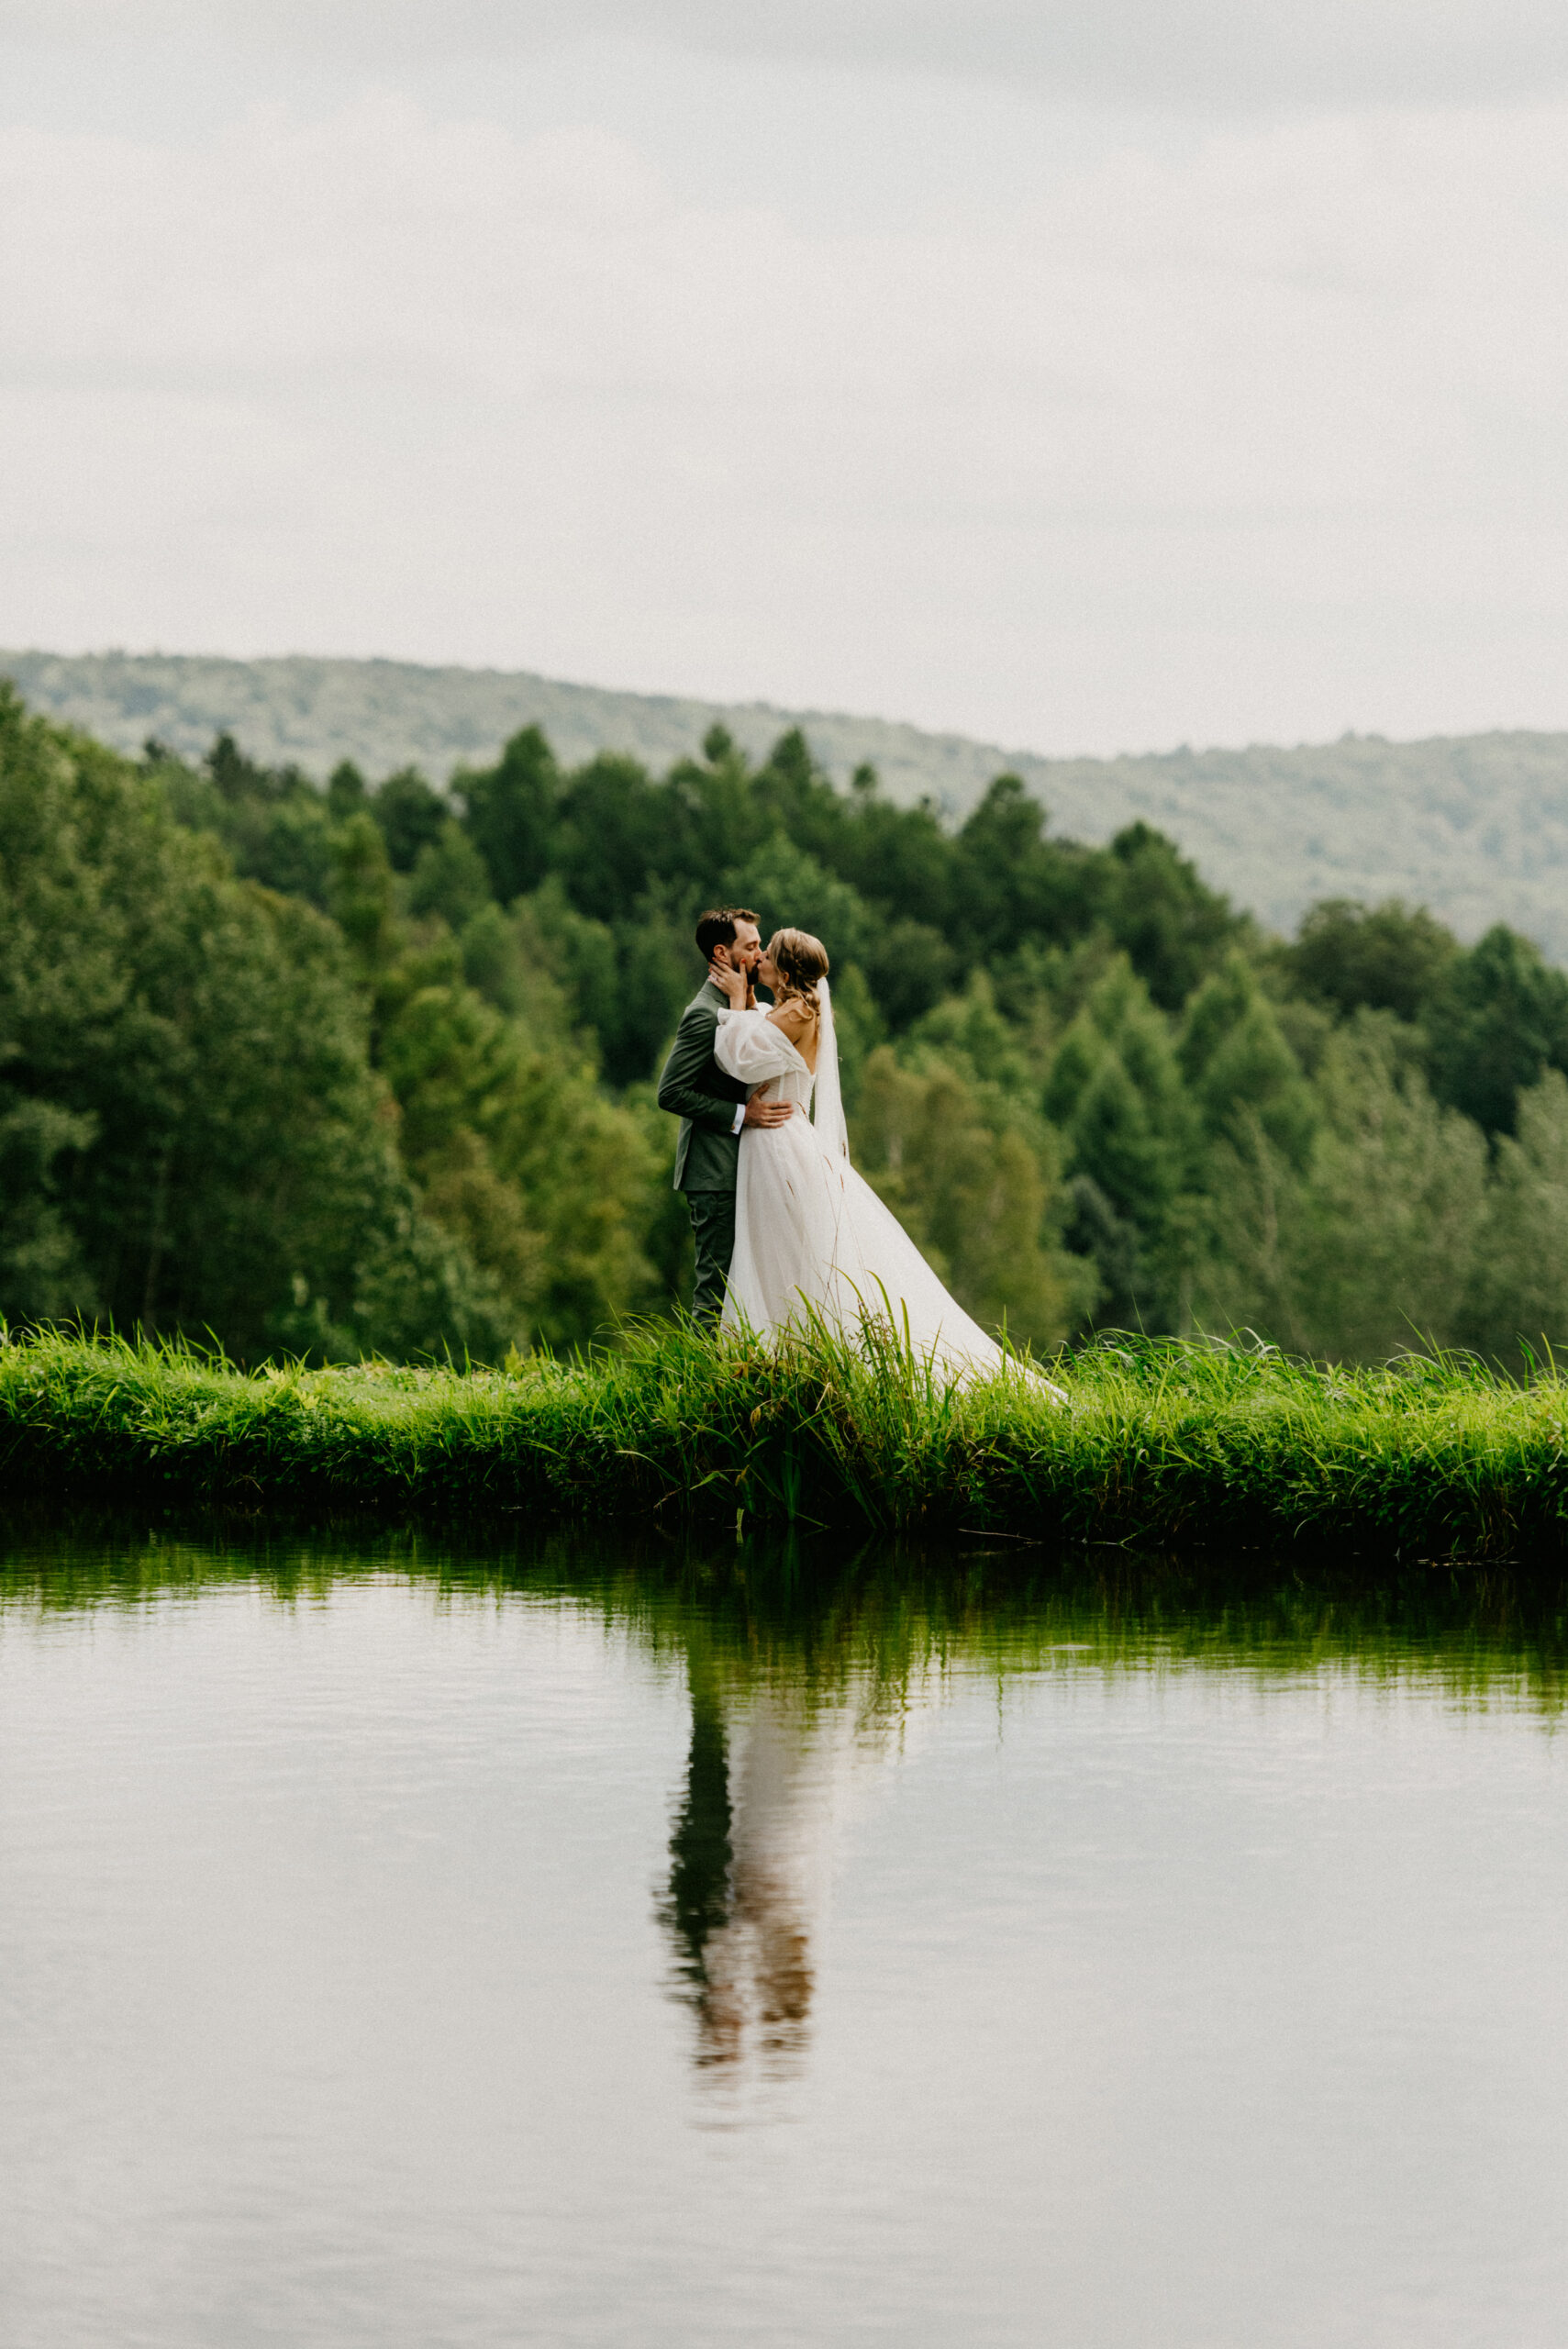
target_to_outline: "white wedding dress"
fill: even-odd
[[[795,1113],[778,1127],[744,1127],[739,1151],[735,1246],[720,1327],[765,1334],[819,1317],[833,1331],[854,1337],[868,1317],[892,1322],[895,1338],[950,1382],[998,1373],[1007,1361],[1002,1350],[951,1297],[891,1211],[851,1164],[829,989],[826,980],[817,985],[821,1012],[817,1074],[764,1010],[720,1010],[714,1058],[725,1073],[767,1098],[790,1101]]]

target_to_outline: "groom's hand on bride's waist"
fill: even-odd
[[[747,1102],[743,1122],[745,1126],[770,1128],[780,1126],[793,1114],[794,1105],[787,1101],[752,1097]]]

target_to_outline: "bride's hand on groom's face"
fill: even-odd
[[[742,1008],[747,1007],[749,988],[746,972],[733,969],[727,963],[716,958],[710,962],[708,974],[710,981],[726,995],[732,1008]]]

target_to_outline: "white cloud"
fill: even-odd
[[[631,141],[587,125],[528,139],[376,95],[310,121],[266,112],[183,144],[0,130],[0,641],[371,651],[521,664],[608,682],[880,709],[1051,748],[1568,719],[1558,654],[1568,614],[1564,495],[1568,106],[1370,114],[1214,134],[1178,160],[1123,144],[1008,217],[952,207],[947,228],[813,229],[773,207],[690,200]]]

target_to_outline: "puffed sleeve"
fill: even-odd
[[[751,1086],[775,1076],[799,1072],[805,1065],[800,1055],[763,1009],[720,1012],[713,1053],[717,1065],[728,1075]]]

